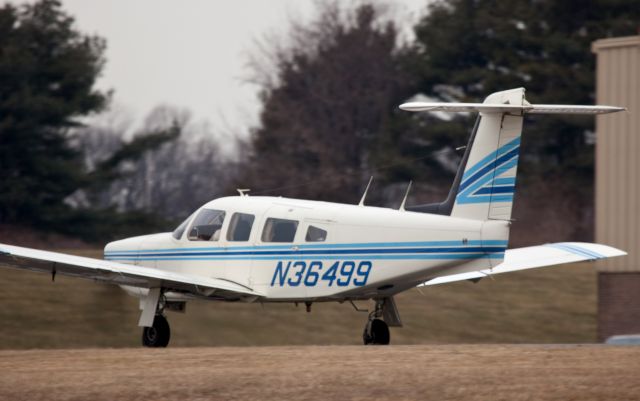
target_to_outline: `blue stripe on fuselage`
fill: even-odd
[[[129,250],[107,251],[104,255],[113,256],[128,255],[142,253],[155,253],[190,252],[217,251],[235,251],[246,250],[250,251],[273,250],[290,250],[294,245],[300,249],[332,249],[355,248],[365,248],[378,249],[391,248],[416,247],[459,247],[463,246],[506,247],[509,242],[505,240],[468,240],[464,245],[462,241],[425,241],[403,242],[382,242],[360,243],[333,243],[311,244],[299,244],[289,243],[285,245],[234,246],[204,247],[200,248],[196,247],[182,248],[152,249]],[[194,244],[203,241],[194,241],[189,243]]]
[[[187,257],[135,257],[130,256],[126,257],[107,257],[106,260],[121,261],[210,261],[243,260],[247,261],[256,260],[365,260],[452,260],[491,259],[504,259],[504,252],[494,252],[492,253],[452,254],[435,254],[427,255],[423,254],[407,255],[325,255],[318,256],[304,257],[297,255],[264,256],[224,257],[204,257],[196,255]]]
[[[222,250],[218,251],[197,252],[189,251],[165,253],[155,253],[141,251],[134,256],[143,257],[170,257],[193,256],[261,256],[294,255],[350,255],[354,254],[359,255],[388,254],[416,254],[439,253],[480,253],[503,252],[506,247],[467,247],[455,248],[440,247],[436,248],[398,248],[376,249],[337,249],[315,250],[294,250],[290,249],[286,250],[262,251],[258,250],[246,251],[226,251]],[[107,256],[131,256],[131,254],[125,255],[108,254]]]

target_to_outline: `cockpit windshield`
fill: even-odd
[[[202,209],[195,218],[188,235],[188,239],[194,241],[218,241],[220,237],[220,233],[226,213],[220,210],[206,209]]]
[[[173,231],[172,236],[176,239],[181,239],[183,234],[186,229],[189,222],[195,213],[193,213],[188,217]]]

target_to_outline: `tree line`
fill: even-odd
[[[417,203],[441,200],[450,183],[472,123],[469,116],[416,114],[399,111],[396,106],[410,99],[423,98],[448,101],[480,101],[491,92],[524,85],[530,102],[590,104],[594,102],[594,59],[589,44],[598,38],[636,34],[640,20],[640,0],[584,1],[579,6],[548,0],[515,0],[511,2],[456,0],[425,2],[425,11],[407,35],[407,23],[392,16],[390,4],[376,1],[346,3],[328,0],[318,3],[311,21],[292,21],[286,34],[276,40],[265,40],[253,54],[250,79],[260,87],[261,117],[235,155],[225,154],[218,145],[219,137],[208,127],[192,123],[187,112],[172,107],[157,107],[136,132],[115,118],[109,93],[94,89],[105,62],[105,39],[80,32],[57,0],[42,0],[24,5],[4,4],[0,13],[0,223],[28,225],[96,241],[145,231],[166,229],[207,200],[248,186],[254,194],[278,195],[356,203],[369,176],[376,176],[370,203],[393,207],[409,179],[416,183],[410,201]],[[544,205],[554,205],[550,218],[560,218],[561,229],[554,227],[556,234],[589,239],[592,224],[593,196],[593,119],[569,117],[528,119],[522,149],[519,189],[523,202],[516,201],[515,218],[532,219]]]
[[[15,5],[8,3],[0,8],[0,178],[0,223],[33,227],[37,230],[58,232],[79,237],[89,242],[166,229],[210,198],[213,193],[226,185],[223,180],[231,174],[224,165],[232,163],[222,156],[209,127],[199,127],[189,121],[188,113],[171,107],[159,107],[152,111],[140,128],[134,133],[111,103],[111,92],[96,90],[95,84],[104,67],[106,42],[101,37],[83,34],[76,28],[73,19],[57,0],[41,0],[31,4]]]

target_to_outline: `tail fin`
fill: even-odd
[[[524,113],[551,114],[569,113],[588,114],[608,113],[625,110],[624,108],[608,106],[532,105],[526,101],[524,87],[490,94],[482,104],[468,103],[407,103],[400,106],[404,110],[419,111],[481,112],[461,165],[448,200],[440,204],[412,207],[407,210],[441,213],[457,217],[484,221],[489,220],[510,220],[514,196],[523,119]]]
[[[482,220],[494,219],[499,220],[510,220],[514,195],[523,119],[523,113],[518,114],[504,113],[481,113],[476,135],[469,155],[452,210],[451,216]],[[502,104],[523,106],[525,102],[523,88],[491,94],[483,104]]]

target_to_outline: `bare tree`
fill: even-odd
[[[261,45],[251,63],[255,76],[253,81],[260,85],[263,108],[259,126],[252,131],[249,161],[244,169],[243,182],[259,193],[273,193],[292,196],[342,201],[354,200],[370,170],[369,152],[375,140],[390,123],[391,115],[399,101],[408,97],[407,77],[399,67],[403,49],[399,42],[398,30],[392,21],[384,17],[384,6],[365,2],[355,7],[344,7],[335,2],[319,2],[319,15],[308,23],[292,22],[287,40]]]
[[[151,150],[145,151],[141,157],[134,160],[125,160],[118,164],[117,168],[119,176],[105,188],[89,197],[86,190],[77,192],[68,200],[74,205],[101,208],[116,207],[120,212],[143,211],[157,214],[168,220],[174,220],[186,216],[199,206],[217,196],[222,194],[233,174],[234,164],[222,155],[214,135],[206,124],[196,124],[191,122],[190,113],[186,110],[164,105],[154,108],[145,119],[141,128],[132,134],[120,120],[113,118],[100,118],[100,123],[83,128],[77,136],[77,144],[83,151],[86,163],[91,169],[112,156],[127,143],[151,132],[159,132],[176,126],[179,130],[180,136]]]

